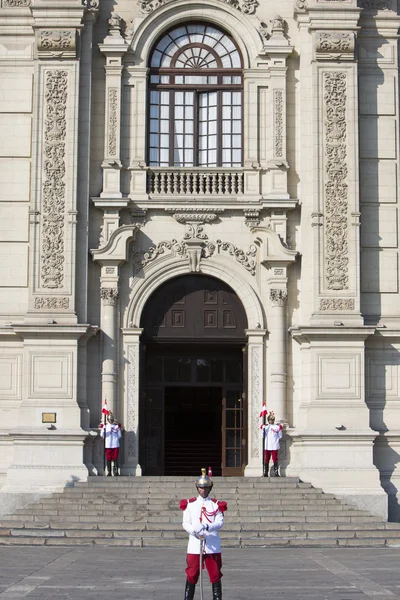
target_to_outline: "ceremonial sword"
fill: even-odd
[[[199,557],[200,565],[199,583],[200,591],[200,600],[204,600],[203,599],[202,576],[203,558],[204,549],[206,540],[205,537],[201,537],[203,538],[200,538],[200,553]]]

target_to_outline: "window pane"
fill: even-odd
[[[191,106],[185,106],[185,118],[188,119],[193,119],[193,107]]]
[[[159,143],[159,136],[156,134],[150,134],[150,146],[153,147],[158,147]]]
[[[225,362],[225,367],[226,371],[225,375],[227,383],[241,383],[242,379],[242,361],[235,359],[227,359]]]
[[[193,166],[193,150],[189,149],[191,150],[185,150],[185,160],[186,166]]]
[[[168,84],[170,81],[170,77],[167,75],[162,75],[161,78],[161,83],[164,84]]]
[[[182,105],[184,100],[184,94],[185,93],[177,91],[179,92],[175,92],[175,105],[179,105],[178,104]]]
[[[175,119],[183,119],[184,115],[184,107],[180,105],[179,106],[175,106]]]
[[[217,131],[217,122],[215,121],[213,121],[209,123],[209,134],[212,135],[216,135]]]
[[[232,147],[235,148],[241,148],[241,136],[239,135],[235,135],[233,136],[232,137]]]
[[[222,118],[225,119],[230,119],[231,117],[231,107],[229,106],[223,106],[222,114]]]
[[[236,120],[232,122],[233,132],[234,133],[241,133],[242,126],[241,121],[237,120]]]
[[[160,162],[167,163],[168,165],[169,161],[169,150],[167,149],[160,149]]]
[[[197,362],[197,373],[196,377],[198,382],[206,382],[210,381],[210,361],[206,359],[204,359],[198,358],[196,362]]]
[[[223,360],[215,359],[211,359],[211,382],[218,382],[223,381]]]
[[[241,93],[239,92],[233,92],[232,95],[232,103],[235,105],[241,105]]]
[[[159,106],[157,105],[152,105],[150,108],[150,117],[153,118],[157,118],[159,115]]]
[[[152,75],[150,80],[152,84],[153,83],[159,83],[160,79],[160,77],[155,75]]]
[[[217,147],[217,136],[209,136],[209,148],[212,149],[216,149]]]
[[[178,84],[183,84],[184,80],[183,76],[177,75],[175,77],[175,83]]]
[[[229,135],[223,135],[222,138],[223,148],[230,148],[231,146],[231,136]]]
[[[157,120],[152,119],[150,122],[150,131],[156,133],[159,131],[159,121]]]
[[[209,154],[208,166],[217,166],[217,155],[216,150],[211,150],[210,149]]]
[[[190,381],[190,376],[191,358],[177,358],[173,357],[164,359],[164,373],[165,381],[170,382],[186,382]]]
[[[153,149],[155,148],[151,149],[150,150],[150,160],[153,164],[154,163],[158,162],[159,154],[159,153],[158,149]]]
[[[235,164],[232,166],[240,166],[241,164],[241,150],[233,150],[232,155],[232,160]]]
[[[223,84],[231,84],[232,82],[232,77],[224,76],[223,79]]]
[[[235,119],[240,119],[241,117],[241,107],[239,106],[233,106],[232,111],[232,118]]]
[[[184,144],[183,142],[184,138],[183,135],[175,135],[174,140],[174,147],[177,148],[183,148]]]
[[[169,118],[169,108],[168,104],[167,106],[162,105],[160,108],[160,114],[161,118],[165,118],[163,119]]]
[[[164,134],[160,136],[160,146],[164,148],[168,148],[169,146],[169,136]]]
[[[186,121],[185,126],[186,133],[193,133],[194,125],[193,121],[191,119],[190,121]]]
[[[231,166],[231,150],[227,149],[223,149],[222,154],[222,160],[223,166]]]
[[[175,129],[175,133],[183,133],[184,128],[183,126],[184,124],[182,120],[175,120],[174,125]]]
[[[161,104],[165,105],[169,105],[170,101],[169,94],[169,92],[163,91],[165,92],[161,92],[160,97]]]

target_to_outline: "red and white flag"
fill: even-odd
[[[264,402],[262,406],[262,408],[260,412],[259,417],[261,418],[267,415],[268,413],[266,405],[266,402]]]
[[[109,413],[108,404],[107,406],[107,402],[105,399],[104,404],[102,410],[102,414],[108,415]]]

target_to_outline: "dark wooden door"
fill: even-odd
[[[243,442],[244,434],[244,406],[241,386],[236,388],[229,388],[225,389],[223,394],[222,431],[222,476],[239,476],[243,475],[244,465],[244,446]]]

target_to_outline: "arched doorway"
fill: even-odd
[[[140,396],[140,462],[144,475],[181,475],[197,473],[199,467],[211,465],[214,475],[242,475],[247,461],[247,446],[245,436],[247,418],[246,395],[245,351],[247,320],[242,304],[233,290],[223,282],[208,276],[191,274],[172,279],[158,288],[147,302],[141,318],[142,336],[142,386]]]

